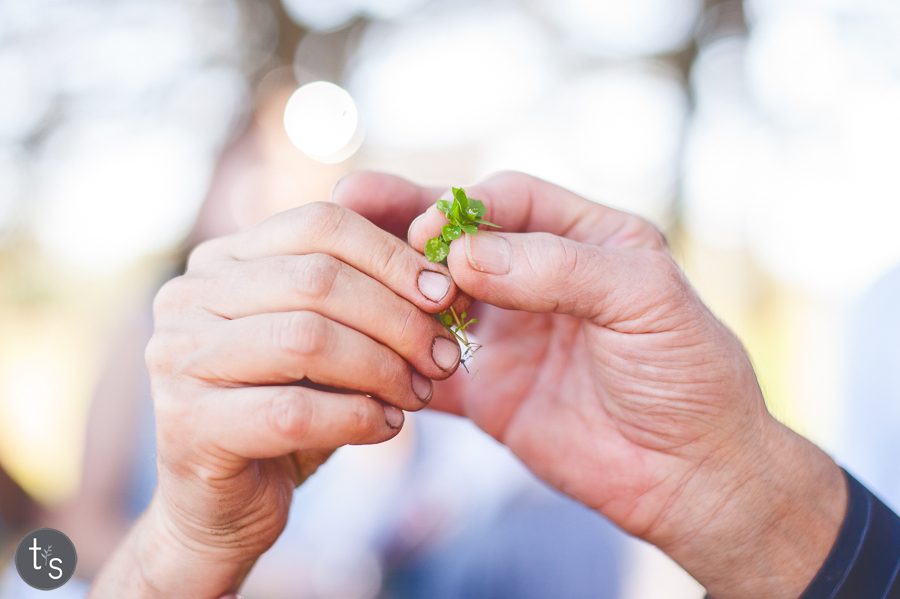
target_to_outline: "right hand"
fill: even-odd
[[[248,231],[202,244],[192,254],[186,274],[165,284],[154,301],[155,332],[146,352],[157,419],[159,488],[147,517],[155,534],[162,530],[162,565],[152,568],[150,586],[169,596],[216,597],[236,589],[257,557],[273,543],[285,527],[293,490],[340,445],[378,443],[397,435],[403,423],[403,410],[419,410],[430,401],[433,379],[446,379],[457,369],[460,349],[450,334],[430,314],[445,310],[457,296],[446,267],[431,263],[400,240],[352,212],[331,203],[314,203],[278,215]],[[315,387],[292,384],[305,379]]]
[[[464,415],[504,444],[534,472],[550,484],[607,517],[624,530],[659,546],[703,583],[715,597],[797,597],[824,560],[839,530],[847,502],[842,472],[828,456],[775,421],[767,411],[750,360],[737,339],[703,305],[668,252],[660,232],[641,218],[596,204],[549,183],[520,173],[501,173],[466,189],[469,196],[484,201],[487,220],[503,226],[498,232],[467,234],[451,244],[448,265],[458,287],[478,301],[468,312],[481,320],[473,332],[484,347],[478,354],[480,377],[457,376],[437,386],[434,406]],[[346,179],[334,193],[335,200],[373,219],[376,224],[397,229],[401,223],[381,220],[380,214],[424,214],[409,225],[409,243],[421,252],[428,239],[438,235],[447,218],[432,205],[440,193],[388,176],[369,173]]]

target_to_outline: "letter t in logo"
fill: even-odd
[[[33,540],[33,546],[29,548],[33,553],[33,563],[34,569],[38,570],[42,568],[37,564],[37,557],[38,553],[41,549],[41,547],[37,546],[37,540],[36,536]]]

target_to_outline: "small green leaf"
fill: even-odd
[[[485,225],[497,228],[502,228],[501,226],[484,220],[480,218],[479,218],[475,220],[476,223]]]
[[[437,207],[442,213],[448,214],[454,202],[450,200],[437,200]]]
[[[478,230],[476,225],[463,224],[460,227],[465,233],[472,234],[476,233]]]
[[[440,319],[445,326],[450,326],[453,324],[453,320],[451,315],[444,313],[439,314]]]
[[[452,224],[459,225],[463,223],[462,214],[458,202],[454,201],[451,211],[447,215],[448,219]]]
[[[466,312],[463,312],[460,317],[461,319],[461,320],[465,321],[467,315]]]
[[[474,217],[479,218],[486,214],[486,207],[482,201],[473,199],[469,199],[469,208],[468,212],[474,216]]]
[[[476,323],[479,322],[479,319],[473,319],[467,324],[471,325]]]
[[[459,203],[460,207],[461,213],[464,214],[468,212],[469,205],[469,201],[466,194],[465,190],[461,188],[452,188],[452,190],[455,200]]]
[[[454,240],[459,238],[462,234],[462,230],[457,226],[451,224],[447,224],[442,227],[442,235],[444,240],[449,243]]]
[[[441,262],[446,258],[449,252],[449,246],[438,237],[427,240],[425,248],[425,255],[429,262]]]

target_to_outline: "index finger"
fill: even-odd
[[[275,215],[250,230],[203,244],[192,254],[189,265],[200,262],[219,260],[251,261],[275,256],[294,255],[327,254],[353,267],[380,282],[400,296],[408,300],[424,311],[436,313],[448,308],[455,298],[457,290],[446,266],[429,262],[406,243],[353,211],[329,202],[315,202]]]
[[[484,219],[502,226],[502,232],[544,232],[571,239],[582,243],[610,248],[632,248],[663,249],[666,242],[657,228],[639,216],[601,205],[539,178],[516,172],[501,172],[476,185],[466,187],[467,196],[484,202],[487,212]],[[409,242],[415,248],[422,249],[429,238],[437,235],[447,218],[435,207],[430,207],[423,216],[412,223],[409,232]],[[452,199],[448,191],[444,199]]]

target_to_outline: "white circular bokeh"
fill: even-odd
[[[317,81],[305,85],[297,89],[290,98],[285,108],[284,123],[287,134],[292,143],[309,157],[320,162],[329,163],[339,162],[346,159],[356,151],[362,142],[362,130],[359,112],[353,99],[347,91],[332,83],[323,81]]]
[[[517,120],[552,86],[554,76],[550,61],[551,52],[540,27],[517,11],[487,7],[475,7],[435,13],[396,25],[381,24],[370,28],[359,45],[348,78],[348,89],[359,102],[362,112],[366,117],[368,142],[376,146],[406,150],[437,149],[477,142]]]
[[[654,55],[678,49],[689,40],[702,6],[701,0],[544,0],[539,4],[565,33],[565,40],[579,50],[594,55],[617,57],[633,57]]]
[[[190,229],[206,192],[212,172],[213,158],[208,149],[184,131],[170,126],[157,127],[143,122],[106,122],[93,120],[73,124],[58,131],[50,140],[39,165],[42,187],[39,200],[40,218],[35,224],[35,236],[51,256],[77,271],[93,274],[108,274],[127,268],[147,253],[163,251],[176,245]]]
[[[483,169],[487,171],[506,169],[522,170],[549,180],[590,198],[651,217],[658,217],[665,213],[674,194],[682,135],[688,111],[687,96],[681,83],[658,65],[651,63],[595,70],[553,90],[551,97],[514,127],[494,138],[484,152]]]
[[[316,31],[333,31],[344,27],[360,14],[377,19],[393,19],[398,18],[418,8],[430,0],[282,0],[282,4],[290,17],[297,22]]]
[[[857,294],[900,260],[900,238],[895,231],[900,214],[900,89],[897,34],[900,30],[900,9],[874,10],[874,2],[834,0],[819,3],[787,0],[781,5],[754,1],[755,19],[748,41],[724,40],[701,49],[691,77],[698,105],[687,138],[683,176],[684,212],[687,229],[707,245],[728,249],[747,247],[770,274],[815,293],[847,298]],[[746,66],[746,78],[734,78]]]

